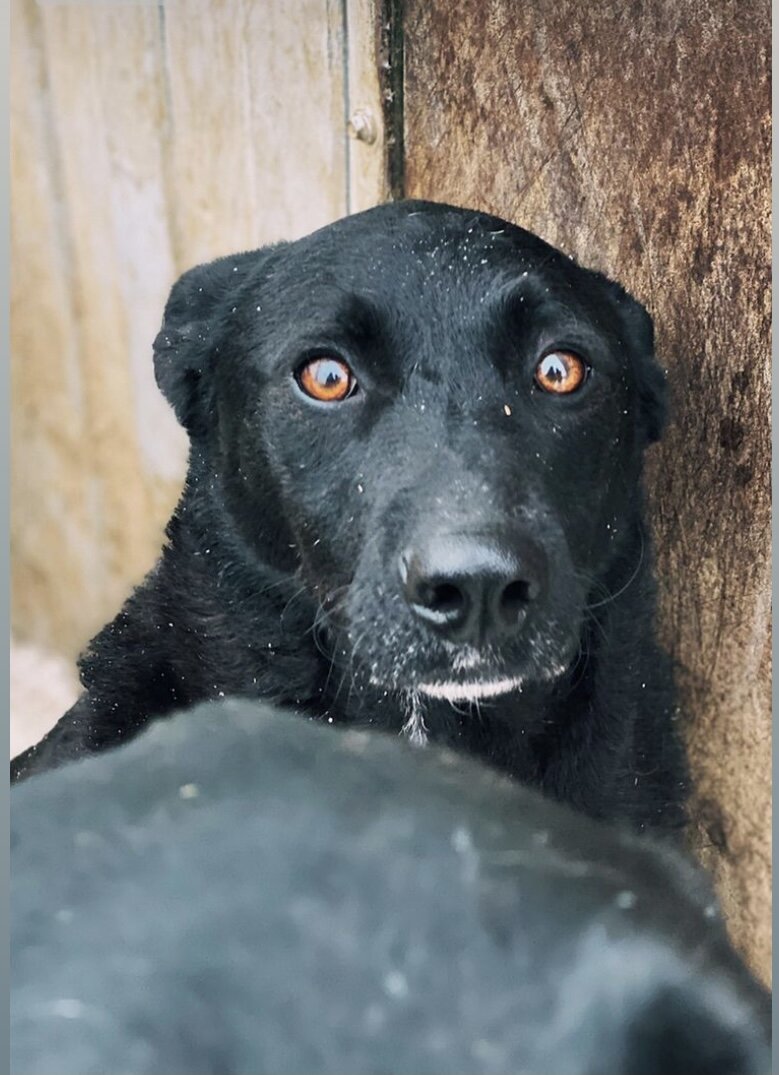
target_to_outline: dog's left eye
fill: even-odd
[[[539,388],[548,393],[561,395],[574,392],[583,385],[589,371],[589,367],[583,359],[573,352],[561,351],[555,351],[544,356],[538,364],[535,373],[535,381]]]
[[[318,401],[331,403],[340,402],[353,395],[357,388],[357,382],[351,369],[342,359],[328,356],[320,356],[307,360],[295,374],[298,385],[305,394]]]

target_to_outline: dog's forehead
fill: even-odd
[[[325,311],[358,297],[398,321],[410,323],[416,315],[453,324],[478,319],[502,293],[524,285],[584,314],[580,300],[589,287],[577,287],[593,276],[533,234],[497,218],[470,211],[434,206],[432,210],[393,206],[386,206],[344,219],[286,246],[276,264],[268,287],[299,309]]]
[[[440,206],[415,210],[411,207],[385,206],[337,222],[292,245],[291,257],[305,259],[347,281],[357,282],[377,278],[387,283],[393,279],[402,280],[404,275],[430,276],[441,270],[455,271],[461,276],[518,271],[559,261],[563,256],[533,234],[502,220],[479,213]]]

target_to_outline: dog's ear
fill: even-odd
[[[192,434],[198,427],[198,415],[206,413],[207,403],[206,396],[209,370],[230,323],[230,315],[239,301],[239,294],[249,279],[254,279],[269,252],[276,247],[269,247],[257,251],[220,258],[187,271],[173,286],[165,308],[162,326],[153,344],[155,378],[158,386],[173,408],[180,423]]]
[[[611,296],[619,312],[622,342],[632,355],[636,377],[641,413],[648,443],[659,440],[665,427],[668,408],[666,375],[654,356],[654,327],[652,319],[645,307],[618,284],[610,282]]]

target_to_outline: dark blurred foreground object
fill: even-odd
[[[250,702],[224,702],[155,725],[127,746],[29,780],[12,791],[12,1075],[196,1075],[517,1073],[548,1075],[733,1075],[769,1072],[769,998],[732,951],[705,878],[675,851],[583,818],[462,758],[436,749],[416,750],[391,736],[323,728]]]

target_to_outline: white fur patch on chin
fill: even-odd
[[[495,697],[516,690],[521,691],[523,680],[519,678],[514,677],[487,681],[478,681],[461,683],[455,682],[438,682],[426,684],[422,684],[417,688],[418,692],[435,698],[444,699],[452,703],[463,702],[474,702],[487,698]]]
[[[401,730],[401,734],[405,735],[413,746],[422,747],[426,745],[428,740],[428,730],[424,721],[424,708],[418,692],[414,691],[407,694],[407,718]]]

